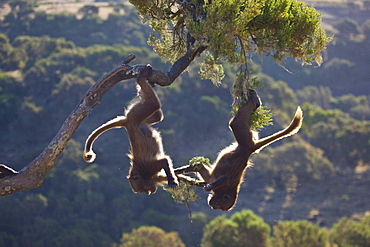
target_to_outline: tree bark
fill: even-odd
[[[100,78],[94,85],[89,88],[79,103],[67,118],[56,135],[40,155],[18,172],[16,172],[10,168],[4,165],[0,166],[5,172],[0,171],[0,196],[4,196],[18,192],[24,191],[39,187],[42,183],[44,178],[53,167],[56,161],[68,142],[70,140],[84,118],[88,116],[96,105],[100,103],[104,94],[112,88],[116,84],[121,81],[136,78],[139,73],[146,65],[139,65],[131,66],[127,64],[135,59],[135,55],[129,54],[123,59],[122,63]],[[174,63],[169,72],[165,73],[155,69],[149,79],[152,84],[157,84],[161,86],[166,86],[171,85],[174,81],[188,66],[196,57],[204,51],[206,47],[201,47],[197,49],[189,49],[186,54]],[[8,171],[14,171],[9,174]]]

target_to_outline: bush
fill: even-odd
[[[236,213],[228,220],[224,215],[216,218],[206,225],[202,242],[202,247],[217,247],[230,246],[234,247],[238,246],[249,247],[263,247],[268,246],[268,240],[270,232],[270,228],[268,224],[265,223],[263,219],[255,214],[250,210],[243,210],[237,213]]]
[[[335,243],[337,243],[339,247],[366,247],[370,246],[370,216],[366,216],[362,221],[357,221],[346,218],[343,218],[338,221],[338,223],[334,224],[331,231],[331,235]]]
[[[312,247],[324,247],[333,246],[329,240],[329,232],[326,230],[321,228],[317,225],[302,220],[297,222],[289,221],[284,221],[279,223],[273,227],[274,236],[273,247],[295,247],[299,246]]]
[[[122,237],[120,245],[116,245],[116,247],[160,247],[164,246],[179,247],[185,247],[179,236],[177,232],[173,232],[167,233],[161,229],[157,227],[153,226],[142,226],[137,229],[133,229],[131,233],[124,233]]]

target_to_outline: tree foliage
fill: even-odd
[[[225,61],[238,67],[232,92],[234,98],[233,109],[234,114],[243,106],[243,98],[248,97],[248,88],[261,87],[262,82],[254,78],[250,77],[249,64],[248,60],[250,55],[257,52],[260,56],[264,54],[272,56],[277,63],[281,63],[288,57],[292,57],[297,60],[301,60],[303,64],[309,64],[315,61],[320,65],[322,61],[321,52],[330,40],[320,25],[321,21],[320,13],[302,2],[291,0],[215,0],[189,1],[167,0],[155,1],[131,0],[130,2],[136,7],[144,22],[148,21],[154,32],[149,38],[149,43],[160,56],[172,62],[176,61],[190,50],[207,50],[200,68],[201,78],[210,79],[216,84],[220,84],[225,72],[220,62]],[[253,119],[252,126],[257,129],[270,124],[271,118],[269,111],[261,108]]]
[[[271,246],[278,247],[294,247],[298,246],[313,247],[325,247],[334,246],[330,241],[329,232],[325,229],[321,228],[317,225],[302,220],[297,222],[289,221],[283,221],[279,223],[273,227],[274,236],[273,245]]]
[[[133,229],[131,233],[126,233],[122,236],[120,244],[116,247],[159,247],[166,246],[181,247],[185,247],[178,234],[179,233],[173,232],[167,233],[161,229],[157,227],[151,226],[142,226],[137,229]]]
[[[242,246],[251,247],[263,247],[267,245],[270,232],[270,228],[268,224],[265,223],[263,219],[255,214],[250,210],[243,210],[232,215],[230,219],[226,219],[225,215],[217,217],[206,225],[202,242],[202,247]]]
[[[209,52],[205,58],[204,63],[209,67],[214,67],[215,73],[210,73],[210,78],[214,75],[219,75],[222,70],[216,64],[221,60],[234,64],[239,64],[240,80],[245,81],[248,77],[247,68],[248,56],[256,52],[271,55],[279,63],[290,56],[295,59],[299,59],[305,64],[315,62],[321,64],[322,59],[320,53],[330,39],[320,25],[321,21],[320,13],[302,2],[287,0],[257,0],[249,1],[239,0],[187,1],[169,0],[153,1],[131,0],[144,21],[148,21],[157,34],[150,37],[149,42],[160,56],[174,62],[185,53],[190,41],[189,33],[194,40],[189,44],[197,47],[202,46],[207,47]],[[204,68],[203,73],[210,70]]]
[[[351,247],[349,246],[361,247],[370,246],[370,216],[368,216],[359,221],[352,220],[345,217],[341,219],[335,224],[333,226],[331,233],[335,242],[340,247]]]

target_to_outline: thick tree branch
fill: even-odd
[[[192,61],[204,51],[207,47],[205,46],[200,46],[200,47],[194,50],[193,49],[189,49],[185,55],[177,60],[173,65],[169,72],[167,72],[167,75],[171,82],[171,83],[188,67]]]
[[[70,140],[84,118],[89,115],[95,106],[100,103],[103,96],[108,91],[116,84],[121,81],[136,78],[139,73],[146,65],[139,65],[131,66],[127,65],[136,57],[132,54],[130,54],[123,59],[121,64],[100,78],[94,85],[90,87],[74,110],[73,110],[65,121],[56,135],[41,154],[26,166],[18,172],[4,165],[0,165],[0,196],[3,196],[39,187],[42,183],[44,178],[53,167],[56,161],[68,142]],[[168,73],[164,73],[155,69],[149,78],[149,82],[163,86],[171,85],[176,78],[181,74],[196,57],[205,50],[205,46],[194,50],[189,49],[187,53],[176,62],[174,64]]]

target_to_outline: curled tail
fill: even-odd
[[[93,131],[88,137],[85,143],[84,153],[83,156],[85,161],[90,163],[94,161],[96,157],[96,155],[92,149],[92,146],[94,142],[100,135],[109,130],[115,128],[121,128],[125,126],[126,124],[126,117],[122,116],[119,116],[115,118],[100,126]]]
[[[255,143],[255,151],[253,152],[257,153],[262,149],[268,145],[276,141],[281,139],[292,135],[296,133],[300,130],[302,123],[303,117],[303,113],[300,107],[298,106],[294,117],[289,126],[282,130],[270,136],[263,138],[259,140]]]

